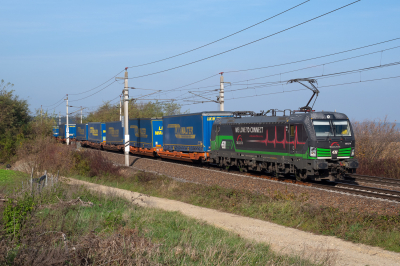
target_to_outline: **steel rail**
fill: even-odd
[[[387,186],[400,186],[400,180],[389,178],[373,176],[363,175],[353,174],[348,176],[347,180],[356,181],[360,181],[364,182],[369,183],[379,184]]]
[[[316,183],[312,183],[312,187],[322,188],[322,189],[335,191],[339,192],[343,192],[351,194],[360,195],[365,196],[371,198],[375,198],[388,200],[400,202],[400,196],[396,196],[396,195],[400,195],[400,192],[397,192],[398,194],[394,191],[379,189],[374,188],[355,185],[352,185],[340,183],[335,183],[337,184],[336,186],[332,185],[320,184]],[[380,194],[384,192],[391,192],[391,194]]]

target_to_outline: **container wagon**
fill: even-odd
[[[124,144],[124,127],[122,127],[122,123],[121,121],[118,121],[114,122],[107,122],[105,123],[106,131],[106,140],[105,144],[106,149],[115,150],[123,150]]]
[[[95,143],[100,143],[105,142],[106,138],[106,134],[105,129],[106,131],[105,125],[104,123],[96,122],[91,122],[93,123],[88,123],[88,127],[89,131],[88,136],[88,140]]]
[[[66,124],[61,124],[59,128],[59,138],[63,140],[67,139],[66,138]],[[70,139],[74,139],[76,136],[76,125],[74,124],[69,124],[69,137]]]
[[[208,157],[208,153],[211,148],[210,143],[212,125],[216,119],[223,117],[233,117],[233,112],[214,111],[216,112],[204,112],[189,114],[183,114],[163,117],[163,151],[157,152],[161,157],[170,158],[187,161],[206,161]]]
[[[53,133],[53,137],[58,138],[59,134],[59,127],[57,126],[53,126],[52,133]]]
[[[129,131],[130,137],[131,153],[137,154],[138,153],[149,156],[155,157],[158,151],[162,149],[163,141],[163,123],[162,118],[142,118],[130,120],[130,126]]]
[[[87,141],[88,139],[88,124],[76,124],[76,140],[81,141]]]

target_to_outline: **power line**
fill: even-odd
[[[55,103],[51,105],[46,106],[42,106],[46,108],[47,108],[57,104],[61,101],[63,101],[65,96],[62,97],[62,98]]]
[[[400,64],[400,61],[396,61],[398,62],[394,62],[382,65],[374,66],[360,69],[356,69],[352,70],[339,72],[317,76],[307,77],[315,79],[317,78],[321,79],[335,77],[343,75],[346,75],[354,73],[360,73],[366,71],[375,70],[381,68],[387,67],[396,66]],[[257,86],[249,87],[232,90],[227,90],[224,92],[231,92],[245,90],[250,90],[259,88],[274,87],[282,85],[288,83],[288,79],[283,81],[278,81],[262,83],[257,83],[261,85]],[[185,97],[187,98],[175,99],[178,101],[184,101],[194,97]],[[206,93],[203,94],[205,94],[212,93],[210,92]]]
[[[143,75],[130,78],[128,79],[133,79],[140,78],[153,75],[158,74],[176,69],[190,65],[196,63],[215,57],[244,47],[257,42],[268,38],[279,34],[297,27],[317,19],[332,13],[340,10],[356,3],[361,1],[362,0],[358,0],[351,3],[323,14],[290,27],[285,29],[269,35],[251,42],[244,44],[228,50],[213,55],[208,57],[204,58],[188,63],[175,67],[164,70]]]
[[[78,95],[86,93],[102,86],[112,80],[121,73],[125,70],[125,69],[121,71],[115,75],[111,78],[99,85],[89,90],[83,92],[71,94],[67,94],[70,95]]]
[[[236,32],[214,41],[198,47],[179,54],[162,59],[147,63],[146,63],[139,65],[129,67],[132,68],[144,66],[156,63],[170,59],[189,53],[200,49],[228,38],[256,26],[265,22],[281,15],[304,4],[312,0],[308,0],[299,4],[284,11],[266,19]]]
[[[356,73],[360,73],[366,71],[374,70],[387,67],[396,66],[400,64],[400,60],[396,62],[388,63],[389,64],[380,65],[364,68],[345,71],[328,74],[306,77],[308,78],[317,79],[318,77],[318,80],[328,78],[334,77],[351,74]],[[243,88],[232,90],[227,90],[224,92],[232,92],[236,91],[253,89],[269,87],[278,86],[282,84],[286,84],[289,80],[284,80],[282,81],[277,81],[261,83],[257,83],[261,85],[260,86],[256,86]]]
[[[361,81],[351,82],[336,84],[328,85],[324,86],[320,86],[317,88],[323,88],[337,86],[348,85],[352,84],[370,82],[384,80],[392,79],[396,78],[400,78],[400,76],[392,76],[394,77],[390,77],[375,79]],[[257,96],[263,96],[268,95],[279,94],[289,92],[300,91],[305,90],[309,90],[307,89],[299,89],[295,90],[286,90],[286,91],[270,93],[253,95],[247,96],[238,97],[226,98],[226,100],[240,99],[252,97]]]
[[[102,91],[110,86],[116,82],[117,81],[113,81],[113,82],[109,84],[103,88],[96,92],[92,94],[87,96],[80,99],[74,100],[70,100],[70,102],[74,102],[82,100],[92,96]]]
[[[331,56],[349,52],[374,46],[390,42],[400,39],[400,37],[398,38],[396,38],[389,40],[360,47],[352,49],[334,53],[326,55],[320,56],[302,60],[294,61],[287,63],[280,64],[262,67],[255,68],[242,70],[226,71],[223,73],[231,73],[256,70],[262,69],[275,67],[287,65],[297,63],[313,60]]]
[[[320,88],[324,88],[338,86],[355,84],[360,83],[372,82],[376,81],[385,80],[391,79],[400,78],[400,76],[392,76],[394,77],[389,77],[374,79],[361,81],[351,82],[336,84],[329,85],[323,86],[318,87]],[[299,91],[308,90],[309,89],[298,89],[294,90],[287,90],[279,92],[268,93],[260,94],[245,96],[237,97],[225,98],[225,100],[233,100],[247,98],[258,96],[263,96],[270,95],[287,93]],[[209,101],[203,101],[196,103],[180,104],[180,106],[185,106],[197,104],[201,104]]]
[[[346,58],[329,62],[321,64],[303,68],[301,68],[289,71],[283,72],[265,76],[260,77],[256,78],[249,79],[233,82],[232,81],[232,86],[237,85],[236,83],[254,80],[270,77],[280,75],[298,71],[307,69],[312,68],[323,66],[335,63],[353,59],[369,55],[383,52],[384,51],[400,48],[400,46],[397,46],[393,47],[377,51],[360,55]],[[248,85],[250,84],[245,84]]]
[[[396,46],[394,47],[393,47],[377,51],[360,55],[346,58],[329,62],[324,63],[317,65],[312,66],[293,70],[274,74],[255,78],[244,80],[233,82],[232,82],[231,86],[236,86],[241,85],[246,86],[251,85],[266,84],[265,82],[261,83],[256,83],[238,84],[236,83],[247,81],[255,80],[270,77],[276,76],[280,75],[294,72],[312,68],[323,66],[335,63],[353,59],[373,54],[379,53],[390,50],[400,48],[400,46]],[[197,90],[201,88],[220,87],[216,85],[210,85],[212,86],[207,86],[196,88],[190,88],[186,90]],[[212,90],[203,90],[201,91],[206,93],[209,91],[216,91],[219,89],[216,89]],[[238,90],[227,90],[227,92],[236,91]],[[249,89],[258,88],[256,87],[250,87]],[[181,97],[186,94],[188,93],[184,93]],[[242,89],[237,89],[240,90],[244,90]],[[355,49],[359,49],[361,48],[357,48]],[[266,83],[270,83],[272,82],[268,82]],[[273,82],[271,83],[275,83],[277,82]],[[183,90],[178,90],[181,91]]]

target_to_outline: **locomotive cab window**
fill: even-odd
[[[314,129],[317,137],[339,136],[351,136],[351,132],[349,122],[346,120],[313,120]]]
[[[349,124],[350,123],[346,120],[333,120],[332,123],[333,123],[333,127],[335,135],[336,136],[351,136],[351,132]]]
[[[333,136],[332,128],[330,120],[313,120],[314,129],[317,137],[322,137]]]

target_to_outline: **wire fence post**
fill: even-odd
[[[32,168],[31,176],[30,181],[30,185],[32,195],[33,193],[33,174],[34,168]]]

